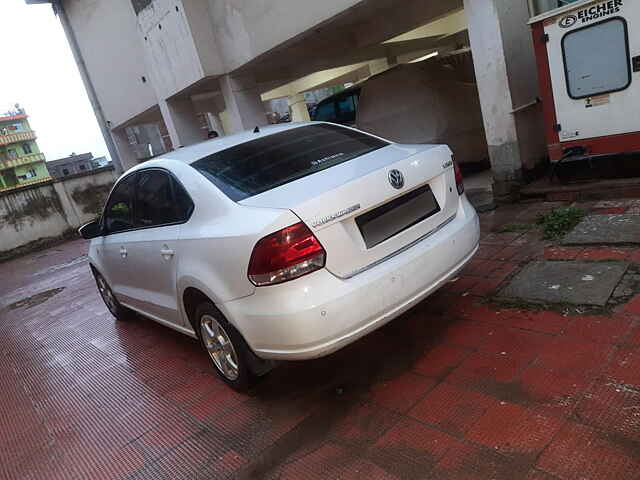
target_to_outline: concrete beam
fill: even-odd
[[[408,53],[412,50],[424,50],[437,47],[438,37],[382,44],[387,40],[394,38],[400,34],[459,11],[463,4],[462,0],[452,0],[445,2],[429,2],[418,0],[403,3],[402,8],[398,8],[398,3],[390,1],[372,1],[364,8],[345,13],[343,17],[314,28],[288,44],[277,49],[254,60],[251,65],[261,83],[278,80],[284,83],[316,72],[392,56]]]
[[[466,30],[468,26],[465,11],[462,9],[456,12],[422,26],[386,41],[385,44],[407,41],[430,37],[451,35]]]
[[[324,85],[325,86],[329,83],[368,66],[368,62],[364,62],[356,64],[317,72],[306,76],[280,87],[262,94],[262,101],[266,101],[279,98],[287,97],[319,88]]]

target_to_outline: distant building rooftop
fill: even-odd
[[[76,162],[89,161],[93,159],[93,154],[90,152],[86,153],[78,154],[73,154],[67,157],[62,158],[50,161],[47,161],[47,167],[55,167],[60,165],[64,165]]]
[[[67,157],[51,161],[45,162],[50,173],[53,178],[63,178],[67,176],[84,173],[110,165],[105,157],[94,158],[92,152],[87,153],[77,154],[73,154]]]

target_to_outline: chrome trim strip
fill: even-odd
[[[454,215],[434,229],[410,243],[393,253],[381,259],[380,259],[369,265],[358,269],[346,276],[339,276],[338,278],[345,280],[352,278],[385,262],[390,259],[399,255],[410,249],[436,233],[445,227],[450,223],[455,220],[457,214]]]

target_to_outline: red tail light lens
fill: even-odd
[[[458,193],[461,195],[464,193],[464,186],[462,174],[460,169],[458,165],[454,159],[454,165],[455,179]]]
[[[301,222],[276,232],[261,239],[254,248],[248,268],[248,277],[254,285],[259,286],[274,285],[298,278],[324,267],[326,260],[326,252],[317,239],[305,224]]]

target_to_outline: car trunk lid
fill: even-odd
[[[290,209],[309,226],[327,252],[326,268],[338,277],[348,278],[378,263],[420,240],[450,220],[457,210],[458,198],[450,148],[445,146],[392,144],[383,148],[239,202],[248,206]]]

